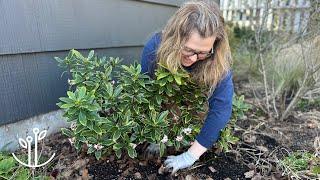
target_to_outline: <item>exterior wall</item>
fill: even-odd
[[[95,49],[99,56],[111,56],[123,58],[125,63],[129,63],[135,60],[139,61],[140,53],[144,43],[155,32],[160,30],[169,18],[184,0],[169,0],[79,0],[20,0],[8,1],[0,0],[0,106],[0,126],[50,112],[59,109],[56,105],[58,98],[65,95],[67,88],[67,76],[61,77],[63,70],[58,67],[53,57],[65,57],[70,49],[74,48],[86,54],[91,49]]]

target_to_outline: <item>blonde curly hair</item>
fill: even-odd
[[[198,61],[190,74],[193,80],[207,87],[212,91],[217,84],[230,69],[232,59],[223,17],[217,4],[212,1],[199,0],[195,1],[194,0],[184,3],[169,20],[162,32],[162,40],[157,53],[157,62],[169,69],[172,73],[176,73],[178,69],[184,69],[181,63],[182,56],[181,51],[182,47],[188,40],[192,32],[198,32],[201,37],[205,38],[213,36],[217,36],[213,46],[215,52],[211,59],[211,60]]]

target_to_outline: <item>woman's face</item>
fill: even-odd
[[[182,57],[181,62],[183,66],[188,67],[195,63],[196,62],[202,60],[204,60],[211,56],[211,53],[213,53],[212,48],[216,38],[215,36],[207,37],[208,38],[203,38],[196,32],[192,32],[190,37],[183,47],[181,53],[182,53]]]

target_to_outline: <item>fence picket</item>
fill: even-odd
[[[240,26],[241,27],[245,26],[254,29],[258,24],[262,23],[264,13],[268,13],[266,17],[266,28],[270,30],[286,31],[291,32],[298,32],[306,26],[307,20],[309,14],[308,10],[310,7],[310,0],[220,0],[220,4],[221,10],[226,21],[229,21]]]

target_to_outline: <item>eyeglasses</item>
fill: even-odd
[[[202,52],[204,51],[197,52],[187,47],[183,47],[182,50],[182,54],[185,56],[190,57],[196,55],[197,55],[197,60],[204,60],[209,58],[212,57],[212,56],[214,53],[213,47],[210,51],[206,52]]]

